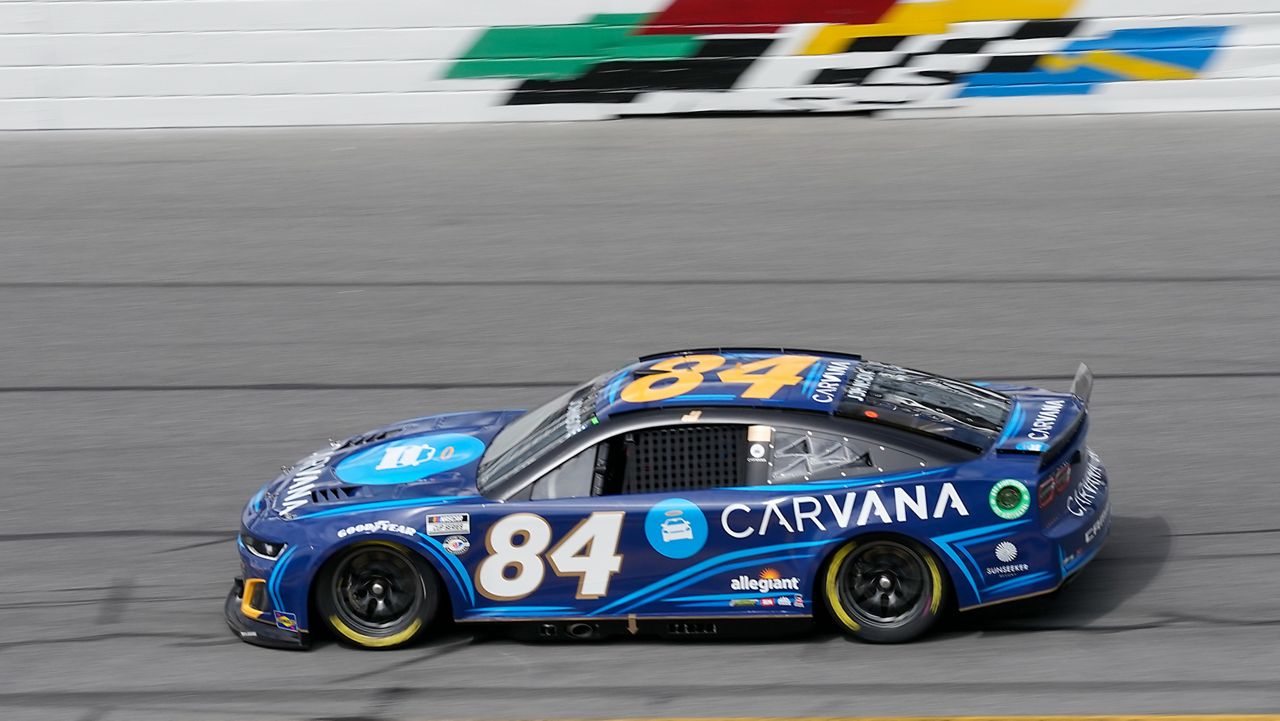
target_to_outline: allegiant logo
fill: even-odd
[[[800,580],[796,577],[784,578],[774,569],[766,569],[760,573],[759,578],[752,578],[746,575],[741,575],[733,579],[730,583],[731,590],[742,591],[770,592],[775,591],[798,591]]]

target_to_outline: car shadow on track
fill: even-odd
[[[953,615],[946,620],[935,637],[941,639],[951,635],[976,632],[1024,632],[1074,630],[1113,631],[1129,627],[1121,624],[1108,623],[1105,618],[1126,600],[1141,593],[1160,573],[1171,552],[1170,526],[1165,519],[1115,516],[1107,545],[1082,572],[1055,593]]]

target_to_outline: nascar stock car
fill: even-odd
[[[339,442],[301,459],[259,490],[244,508],[238,545],[242,567],[224,606],[229,625],[243,640],[261,645],[304,648],[319,628],[354,646],[389,649],[427,636],[437,621],[517,623],[543,637],[589,639],[617,633],[716,634],[734,619],[807,619],[823,612],[858,640],[899,643],[923,634],[948,607],[963,610],[1054,591],[1092,559],[1108,535],[1110,516],[1107,473],[1086,442],[1091,375],[1082,363],[1069,394],[1010,384],[964,382],[841,353],[779,349],[717,348],[656,354],[596,378],[530,411],[502,410],[429,416],[400,422]]]

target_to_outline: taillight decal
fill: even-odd
[[[1066,463],[1056,469],[1052,475],[1041,482],[1038,487],[1038,499],[1039,507],[1043,509],[1050,505],[1057,496],[1063,494],[1068,490],[1070,483],[1070,464]]]

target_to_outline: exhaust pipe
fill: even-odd
[[[582,640],[592,638],[595,634],[595,628],[591,624],[579,622],[568,625],[565,632],[572,638]]]

